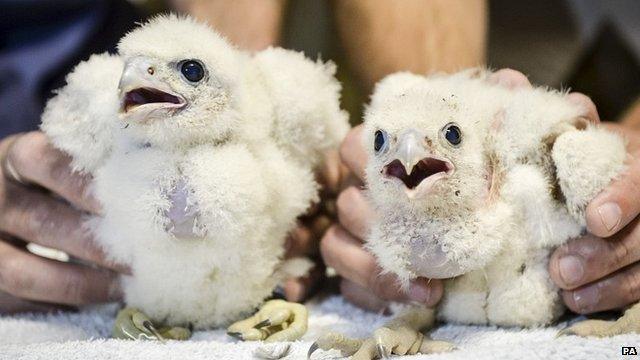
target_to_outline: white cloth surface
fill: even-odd
[[[117,309],[116,305],[107,305],[83,310],[78,313],[63,312],[49,315],[26,314],[0,317],[0,359],[63,359],[67,360],[104,359],[194,359],[198,360],[233,359],[252,359],[254,350],[258,347],[269,347],[274,345],[251,342],[238,342],[228,337],[223,329],[195,333],[191,340],[183,342],[172,341],[167,343],[122,341],[108,338]],[[640,335],[624,335],[606,339],[585,339],[573,336],[555,338],[558,329],[567,325],[563,323],[555,327],[536,329],[503,329],[492,327],[452,325],[442,325],[431,334],[434,339],[453,341],[460,349],[447,354],[417,355],[410,359],[572,359],[613,359],[622,358],[621,351],[622,346],[635,346],[640,352]],[[386,316],[363,311],[345,302],[341,297],[333,296],[308,303],[310,311],[309,330],[302,340],[292,344],[289,353],[284,359],[306,359],[307,350],[313,341],[326,331],[337,331],[356,337],[365,337],[387,320]],[[318,351],[312,357],[317,360],[341,358],[337,351],[324,352]]]

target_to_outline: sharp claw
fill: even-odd
[[[164,342],[166,341],[164,337],[160,334],[152,323],[148,320],[147,320],[143,322],[143,326],[153,334],[156,338],[162,342]]]
[[[572,327],[568,327],[559,331],[556,335],[555,338],[558,338],[564,336],[576,335],[574,331],[570,328]]]
[[[269,326],[271,325],[271,321],[268,319],[267,319],[260,322],[254,326],[255,329],[259,329],[264,327]]]
[[[244,339],[241,333],[239,332],[227,332],[227,336],[228,335],[237,339],[244,341]]]
[[[307,360],[310,360],[313,353],[314,352],[319,349],[318,343],[314,342],[309,349],[307,355]]]
[[[390,354],[385,347],[381,344],[377,344],[376,349],[377,347],[378,354],[381,359],[388,359],[390,358]]]

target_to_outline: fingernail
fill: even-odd
[[[430,295],[430,289],[423,285],[416,284],[412,284],[409,289],[408,294],[410,300],[415,302],[424,303],[428,302]]]
[[[611,231],[619,225],[621,218],[622,212],[618,204],[613,202],[609,202],[601,205],[596,209],[600,217],[603,224],[608,231]]]
[[[560,276],[565,284],[569,286],[578,284],[582,279],[584,275],[584,268],[581,259],[576,256],[570,255],[561,257],[558,264]]]
[[[599,302],[600,298],[600,294],[599,289],[595,286],[591,286],[584,289],[573,292],[573,298],[577,308],[581,313],[585,313],[592,312],[595,307]]]

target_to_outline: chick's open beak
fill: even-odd
[[[435,182],[449,175],[454,171],[454,167],[450,160],[443,157],[432,154],[426,145],[423,137],[415,130],[409,130],[401,135],[395,150],[395,154],[392,155],[393,160],[386,164],[383,169],[383,173],[386,177],[399,179],[405,186],[405,193],[411,198],[427,193]]]
[[[143,57],[135,57],[126,62],[119,84],[119,90],[121,102],[121,107],[120,111],[124,116],[131,117],[142,118],[146,119],[167,111],[177,110],[185,106],[186,102],[182,96],[174,92],[169,85],[158,79],[154,65],[151,61]]]

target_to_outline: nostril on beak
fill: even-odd
[[[155,69],[154,68],[150,66],[149,68],[148,66],[147,73],[150,75],[154,75],[155,71]]]

